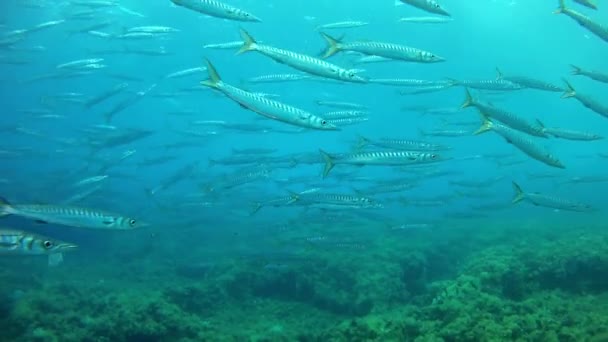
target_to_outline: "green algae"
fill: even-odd
[[[120,272],[111,267],[110,261],[82,272],[85,265],[74,260],[51,272],[41,263],[28,259],[23,262],[36,272],[26,276],[20,267],[4,267],[1,271],[3,292],[20,289],[25,292],[8,314],[0,317],[0,325],[6,337],[13,341],[434,341],[460,341],[501,340],[524,341],[604,341],[608,335],[608,256],[608,233],[601,226],[560,222],[539,227],[534,223],[506,222],[489,226],[482,221],[461,221],[431,232],[405,238],[375,227],[377,238],[363,250],[338,250],[330,248],[307,248],[300,251],[298,260],[283,268],[263,268],[264,261],[244,260],[220,262],[200,273],[179,274],[171,264],[147,261],[138,270],[136,260],[130,260]]]

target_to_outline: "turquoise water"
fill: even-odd
[[[48,266],[46,256],[3,256],[0,260],[0,323],[5,341],[478,341],[483,340],[566,341],[605,341],[607,272],[605,221],[608,153],[606,140],[587,141],[526,137],[557,156],[566,169],[555,168],[534,160],[493,132],[473,136],[481,124],[476,108],[459,109],[465,98],[465,89],[457,83],[435,92],[401,95],[417,88],[329,81],[318,78],[278,83],[253,84],[247,79],[268,74],[303,74],[256,52],[235,55],[239,48],[213,49],[204,45],[238,41],[240,27],[264,44],[318,57],[327,47],[316,26],[348,20],[368,23],[362,27],[324,30],[344,41],[389,42],[428,50],[447,60],[429,64],[395,61],[357,65],[359,56],[342,52],[327,60],[368,78],[399,78],[437,81],[496,80],[496,67],[507,76],[524,76],[562,87],[566,78],[578,91],[606,105],[606,84],[571,74],[571,64],[608,74],[606,43],[565,15],[552,14],[558,2],[488,1],[442,1],[454,20],[440,24],[401,23],[398,18],[432,15],[407,5],[396,6],[390,1],[354,1],[266,2],[231,0],[230,4],[254,13],[262,23],[240,22],[206,16],[163,0],[150,5],[142,1],[70,2],[13,0],[0,4],[0,92],[3,100],[0,195],[11,203],[74,206],[118,213],[149,225],[130,231],[94,230],[40,222],[17,215],[3,217],[0,226],[78,244],[58,266]],[[185,77],[167,78],[170,73],[206,65],[205,58],[213,64],[224,82],[319,115],[341,109],[319,105],[319,101],[349,102],[366,107],[368,121],[333,131],[307,130],[257,115],[218,92],[199,85],[208,72],[195,72]],[[532,122],[607,136],[608,119],[557,92],[528,89],[505,91],[471,89],[475,97]],[[418,140],[450,147],[437,153],[442,161],[423,165],[389,166],[337,164],[324,179],[320,148],[334,156],[354,152],[360,135],[375,140],[385,138]],[[577,212],[522,203],[512,204],[514,181],[524,190],[588,205],[593,212]],[[306,191],[310,194],[338,194],[369,198],[383,208],[340,207],[300,200],[267,202]],[[176,32],[133,38],[124,37],[132,28],[144,26],[168,26]],[[608,13],[602,5],[595,11],[567,1],[567,6],[601,23],[608,22]],[[83,74],[61,64],[92,58],[103,58]],[[124,89],[98,104],[89,101],[125,82]],[[433,130],[464,131],[457,137],[424,135]],[[271,149],[268,155],[254,151],[238,156],[242,149]],[[379,192],[378,186],[404,186],[392,192]],[[123,102],[126,107],[107,120],[108,114]]]

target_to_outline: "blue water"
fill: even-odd
[[[239,28],[245,28],[258,40],[276,47],[316,56],[326,47],[315,26],[349,19],[370,22],[365,27],[327,31],[334,35],[344,34],[344,41],[365,40],[399,43],[431,51],[447,59],[435,64],[392,62],[353,66],[353,56],[341,53],[329,60],[341,66],[366,69],[361,75],[373,78],[492,80],[497,67],[507,75],[523,75],[561,86],[565,77],[581,92],[607,104],[605,84],[570,74],[570,64],[608,73],[606,43],[564,15],[553,14],[557,1],[442,1],[455,20],[445,24],[430,25],[398,23],[400,17],[430,15],[406,5],[395,7],[391,1],[274,1],[230,0],[231,4],[262,17],[262,23],[245,23],[213,18],[174,5],[169,1],[119,1],[120,5],[142,15],[129,14],[114,7],[99,9],[91,20],[68,18],[79,7],[67,1],[11,1],[0,3],[0,35],[53,20],[67,21],[29,34],[15,45],[0,46],[0,93],[2,97],[0,195],[13,203],[59,204],[92,186],[74,187],[74,183],[91,176],[109,175],[96,193],[71,205],[115,212],[151,224],[137,231],[107,232],[33,223],[23,217],[3,217],[0,225],[77,243],[80,250],[67,254],[59,272],[87,274],[87,263],[120,270],[122,261],[129,264],[130,269],[104,274],[112,280],[143,269],[142,281],[155,264],[163,273],[170,264],[238,263],[258,255],[267,255],[261,265],[250,266],[254,272],[281,272],[294,255],[314,257],[316,244],[309,241],[322,237],[329,246],[318,253],[327,260],[341,258],[340,246],[367,246],[350,252],[371,262],[376,252],[404,238],[390,233],[392,227],[404,224],[428,224],[434,227],[463,226],[477,232],[508,221],[514,226],[548,227],[561,221],[592,226],[605,222],[607,182],[566,183],[574,177],[604,176],[608,161],[608,143],[604,140],[586,142],[530,138],[547,147],[567,166],[563,171],[531,159],[495,133],[457,137],[423,137],[419,131],[438,129],[477,129],[479,124],[463,127],[449,123],[480,122],[476,109],[470,108],[439,116],[408,111],[403,107],[458,108],[464,100],[464,88],[456,86],[440,92],[406,96],[399,94],[400,87],[312,81],[266,84],[244,84],[245,79],[261,75],[299,72],[255,52],[236,55],[236,50],[203,49],[203,45],[240,40]],[[169,73],[204,65],[205,58],[212,62],[225,82],[252,91],[277,94],[276,100],[319,114],[334,109],[317,106],[319,100],[354,102],[370,108],[369,121],[335,131],[308,131],[292,134],[269,132],[243,132],[193,125],[198,120],[222,120],[230,123],[257,124],[277,130],[298,130],[287,124],[266,119],[239,106],[221,94],[199,85],[207,73],[174,79],[163,79]],[[396,138],[428,141],[452,147],[441,155],[451,159],[426,166],[431,171],[447,173],[442,176],[422,176],[403,167],[337,165],[325,180],[321,176],[323,164],[298,163],[299,153],[318,155],[319,148],[334,154],[350,152],[359,135],[371,138]],[[576,99],[561,99],[559,93],[527,89],[501,92],[474,91],[475,96],[533,121],[537,119],[550,126],[608,135],[608,119],[582,106]],[[405,177],[419,182],[417,186],[399,193],[368,195],[385,207],[379,210],[320,211],[296,206],[266,207],[251,216],[252,204],[316,187],[324,192],[353,194],[378,180],[395,182]],[[244,168],[208,162],[232,156],[232,149],[273,148],[276,156],[294,156],[293,168],[266,164],[270,177],[207,195],[203,189]],[[86,129],[105,123],[104,115],[118,103],[155,84],[155,88],[137,102],[114,116],[110,124],[118,130],[133,129],[150,131],[152,135],[125,145],[100,149],[92,148],[93,133]],[[592,213],[575,213],[525,204],[510,205],[513,180],[527,190],[589,204],[598,210]],[[123,40],[69,32],[108,19],[112,24],[99,30],[117,36],[132,27],[150,25],[174,27],[180,31],[142,40]],[[98,56],[107,67],[80,77],[26,82],[38,76],[56,72],[58,64]],[[128,89],[91,109],[54,98],[61,93],[82,93],[80,100],[96,96],[125,81]],[[152,196],[146,193],[194,162],[195,170]],[[23,262],[45,270],[44,258],[12,258],[4,260],[15,273]],[[571,3],[567,5],[599,22],[608,22],[608,13],[603,6],[594,12]],[[449,181],[482,181],[495,178],[487,187],[467,188],[451,185]],[[164,50],[168,55],[152,56],[115,52],[123,49]],[[7,270],[5,290],[30,289],[31,283],[15,284]],[[416,206],[401,203],[400,198],[416,201],[437,199],[440,205]],[[168,155],[175,159],[150,166],[141,165],[142,161]],[[26,112],[41,110],[62,118],[39,118]],[[502,165],[486,155],[504,154],[500,161],[522,161],[513,165]],[[505,204],[501,210],[476,210],[477,205]],[[327,270],[311,266],[298,271],[309,275]],[[214,131],[195,138],[179,131]],[[108,75],[124,74],[137,80],[123,81]],[[550,173],[553,178],[539,179],[530,175]],[[175,275],[167,273],[164,280],[179,282]],[[120,161],[126,150],[135,153]],[[371,182],[355,180],[355,176],[369,178]],[[165,146],[180,143],[189,145],[173,148]],[[195,112],[189,115],[173,114],[180,111]]]

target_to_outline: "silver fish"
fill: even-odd
[[[445,59],[430,52],[416,48],[392,43],[360,41],[347,42],[345,43],[325,33],[321,33],[322,37],[326,40],[328,47],[322,58],[327,58],[341,51],[353,51],[368,55],[379,56],[396,60],[400,60],[409,62],[430,63],[443,62]]]
[[[129,230],[148,225],[133,218],[126,217],[118,214],[84,208],[36,204],[31,205],[25,204],[11,204],[4,199],[0,199],[0,217],[10,215],[20,216],[38,221],[42,223],[50,223],[82,228],[116,230]]]
[[[439,154],[416,151],[383,151],[365,152],[342,155],[331,155],[320,149],[319,151],[325,162],[325,166],[323,172],[324,179],[333,168],[337,164],[364,165],[378,165],[397,166],[419,164],[435,162],[443,160]]]
[[[578,3],[586,7],[596,10],[598,9],[597,4],[592,0],[574,0],[574,2]]]
[[[353,28],[365,26],[370,24],[368,22],[358,21],[341,21],[343,22],[338,22],[321,25],[317,26],[315,30],[320,31],[318,30],[331,29],[336,29]]]
[[[79,246],[70,243],[27,232],[12,229],[0,228],[0,256],[13,255],[17,256],[32,255],[48,255],[48,262],[50,266],[55,266],[60,263],[63,259],[62,253],[74,250]]]
[[[592,206],[556,197],[544,195],[537,193],[525,193],[517,183],[513,182],[512,183],[515,193],[512,203],[514,204],[526,200],[537,206],[541,206],[546,207],[563,210],[582,212],[591,212],[596,210]]]
[[[529,156],[550,166],[561,168],[565,168],[561,161],[554,156],[551,152],[541,145],[533,141],[526,135],[505,125],[491,121],[481,113],[484,121],[481,127],[473,134],[480,134],[491,130],[502,136],[507,142],[512,144],[520,150]]]
[[[600,135],[593,133],[577,131],[572,130],[568,129],[547,127],[544,126],[543,123],[537,120],[538,124],[542,127],[544,133],[553,137],[558,138],[569,140],[582,141],[587,141],[600,140],[605,138]]]
[[[40,255],[56,253],[71,250],[78,247],[73,244],[26,232],[12,229],[0,228],[0,255]]]
[[[228,84],[222,81],[214,66],[207,60],[207,69],[210,78],[200,84],[219,91],[237,103],[244,108],[251,110],[263,116],[276,120],[302,127],[323,130],[337,130],[337,127],[329,123],[324,119],[301,109],[287,105],[277,101],[269,99],[266,97],[261,97]]]
[[[360,76],[353,70],[349,70],[315,57],[302,54],[287,50],[277,48],[272,46],[259,44],[255,40],[247,31],[241,29],[240,33],[244,43],[238,53],[239,54],[251,51],[256,51],[278,62],[289,66],[301,71],[314,75],[342,81],[360,83],[367,83],[366,79]]]
[[[604,41],[608,42],[608,26],[598,23],[583,14],[565,7],[565,0],[559,0],[559,8],[553,13],[560,14],[564,14],[572,19]]]
[[[176,5],[201,13],[214,17],[228,19],[237,21],[254,22],[261,22],[261,19],[251,13],[227,4],[216,0],[170,0]]]
[[[546,91],[557,92],[562,92],[564,88],[540,80],[529,77],[523,76],[506,76],[496,67],[497,75],[497,79],[505,80],[519,85],[525,88],[542,90]]]
[[[601,72],[593,70],[585,70],[581,68],[574,65],[570,65],[573,69],[571,73],[573,74],[571,75],[580,75],[585,76],[597,81],[605,83],[608,83],[608,74],[606,73]]]
[[[461,108],[466,108],[472,106],[478,109],[483,115],[488,116],[493,119],[495,119],[512,128],[531,135],[541,137],[547,137],[542,128],[538,123],[529,122],[525,119],[515,114],[476,99],[474,99],[468,89],[466,89],[466,96],[465,100],[461,106]]]
[[[451,16],[439,3],[434,0],[398,0],[394,3],[397,5],[407,4],[417,8],[428,12],[445,16]]]
[[[574,98],[578,100],[582,104],[589,109],[603,116],[608,118],[608,106],[603,104],[587,95],[576,91],[572,85],[568,81],[564,80],[567,87],[566,92],[562,96],[562,98]]]

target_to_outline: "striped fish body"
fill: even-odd
[[[367,80],[357,75],[354,71],[345,69],[341,67],[318,58],[270,46],[254,43],[250,45],[250,49],[258,52],[274,60],[279,63],[287,65],[293,68],[313,75],[347,82],[362,83],[366,83]]]
[[[343,117],[345,118],[340,118],[326,119],[329,123],[338,127],[348,126],[350,125],[354,125],[365,122],[369,120],[367,117]]]
[[[323,117],[328,120],[334,120],[350,118],[366,118],[366,120],[369,113],[369,112],[365,111],[355,110],[347,110],[343,111],[336,111],[328,112],[323,114]]]
[[[111,213],[82,208],[64,206],[42,205],[19,205],[2,204],[0,207],[0,215],[16,215],[43,222],[83,228],[97,229],[120,230],[134,229],[141,225],[136,220]]]
[[[374,165],[397,166],[421,164],[441,161],[442,159],[438,154],[415,151],[386,151],[364,152],[352,154],[346,154],[333,156],[322,150],[319,151],[325,163],[322,177],[326,177],[336,164],[365,165]]]
[[[395,149],[401,150],[418,151],[437,151],[450,149],[447,146],[439,145],[426,142],[409,140],[397,139],[381,139],[377,141],[370,141],[369,144],[377,147]]]
[[[544,132],[549,135],[554,137],[568,140],[583,141],[587,141],[600,140],[604,138],[597,134],[587,132],[583,132],[570,130],[559,128],[544,128]]]
[[[549,151],[543,146],[534,142],[526,135],[508,126],[493,122],[488,122],[483,125],[488,125],[490,129],[494,131],[503,137],[507,141],[532,158],[554,167],[562,169],[566,167]]]
[[[502,109],[494,107],[488,104],[474,102],[472,105],[476,107],[482,114],[491,118],[495,119],[508,126],[519,131],[535,136],[547,138],[547,136],[544,132],[543,127],[537,124],[529,122],[521,117],[515,114]]]
[[[526,88],[536,89],[541,90],[555,92],[563,92],[564,89],[556,85],[551,84],[543,81],[531,78],[526,77],[512,76],[503,77],[503,79],[508,81]]]
[[[76,245],[66,243],[41,236],[21,231],[8,229],[0,229],[0,255],[44,255],[58,253],[76,247]]]
[[[304,80],[312,78],[308,75],[294,74],[272,74],[270,75],[265,75],[252,78],[247,80],[248,83],[274,83],[294,81]]]
[[[312,193],[310,194],[305,194],[297,196],[296,204],[297,203],[301,205],[318,206],[326,208],[374,208],[381,207],[380,204],[376,203],[371,199],[366,197],[356,196],[345,194],[336,194]]]
[[[386,85],[399,86],[407,87],[440,86],[444,86],[448,87],[453,85],[453,83],[449,81],[434,81],[430,80],[408,79],[370,79],[369,82],[374,83]]]
[[[539,194],[540,193],[525,193],[525,199],[538,206],[547,207],[557,209],[570,211],[585,212],[589,212],[594,210],[591,206],[561,198]]]
[[[417,151],[379,151],[377,152],[364,152],[347,155],[340,157],[333,162],[337,163],[357,165],[392,165],[394,166],[427,163],[434,162],[440,160],[439,155],[432,153],[428,153]]]
[[[236,102],[243,107],[263,116],[276,120],[302,127],[321,130],[337,130],[336,126],[329,124],[326,120],[301,109],[281,103],[277,101],[251,93],[230,85],[220,80],[214,88],[220,91],[229,98]]]
[[[339,43],[338,49],[344,51],[354,51],[368,55],[384,57],[386,58],[411,62],[426,63],[433,63],[446,61],[445,59],[427,51],[412,47],[397,44],[380,42],[350,42],[348,43]]]
[[[181,6],[200,13],[215,17],[239,21],[259,22],[262,20],[250,13],[222,2],[214,0],[170,0],[176,5]]]
[[[458,85],[470,88],[481,90],[509,91],[520,90],[525,88],[522,85],[511,82],[504,79],[498,79],[496,80],[467,80],[461,81],[457,80],[453,80],[454,85]]]

